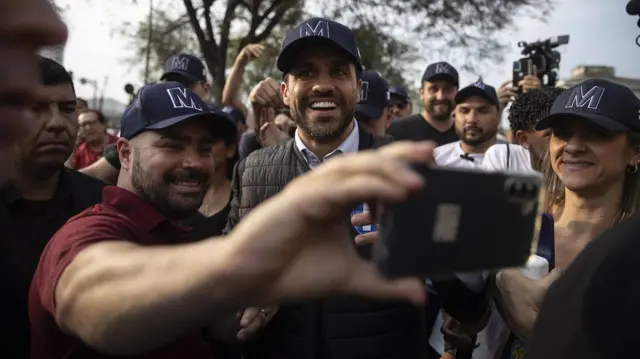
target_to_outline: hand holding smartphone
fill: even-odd
[[[490,173],[474,170],[434,168],[419,166],[416,170],[425,177],[428,185],[403,203],[386,206],[379,219],[381,240],[375,243],[374,256],[381,272],[389,276],[414,276],[427,277],[465,272],[523,266],[531,254],[531,248],[538,211],[538,203],[542,177],[537,174],[524,175],[514,174]]]

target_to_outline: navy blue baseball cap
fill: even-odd
[[[205,64],[197,57],[183,52],[169,57],[165,64],[165,71],[161,78],[163,80],[170,74],[176,74],[184,77],[188,80],[194,82],[205,82],[207,81]]]
[[[246,125],[246,119],[242,111],[232,106],[226,106],[221,109],[237,124],[241,124]]]
[[[130,140],[139,134],[148,130],[162,130],[184,121],[199,118],[211,119],[212,133],[215,137],[224,136],[231,126],[226,124],[228,117],[225,113],[214,108],[210,108],[198,95],[176,82],[163,82],[144,86],[139,90],[136,98],[124,112],[121,119],[121,131],[120,136]]]
[[[323,44],[335,46],[344,52],[353,60],[355,65],[358,70],[362,71],[362,62],[360,52],[353,34],[351,30],[346,26],[337,22],[322,18],[314,17],[306,21],[287,32],[282,44],[281,51],[277,60],[277,68],[285,74],[289,71],[294,58],[297,53],[306,46],[312,45]]]
[[[570,117],[584,119],[613,132],[622,132],[631,131],[640,132],[640,100],[628,87],[603,79],[588,79],[562,92],[555,100],[548,116],[540,120],[536,125],[536,130],[543,130],[551,127],[557,119]]]
[[[481,97],[486,99],[496,106],[496,107],[500,108],[500,104],[498,98],[496,90],[494,87],[484,83],[481,78],[479,80],[472,84],[458,91],[455,98],[455,103],[458,104],[462,103],[470,97]]]
[[[422,77],[422,81],[432,81],[438,79],[442,79],[450,82],[459,88],[459,76],[457,70],[453,66],[446,62],[437,62],[432,64],[428,65]]]
[[[389,88],[389,92],[391,96],[392,100],[394,96],[397,97],[401,98],[403,100],[409,100],[409,96],[406,90],[402,87],[401,87],[394,86]]]
[[[378,119],[383,115],[385,108],[389,106],[390,102],[390,96],[388,84],[377,71],[364,71],[361,75],[362,83],[360,93],[360,100],[356,106],[356,113],[360,113],[370,119]]]

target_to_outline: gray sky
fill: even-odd
[[[557,6],[545,24],[528,20],[522,21],[516,31],[501,35],[514,46],[505,55],[505,63],[490,66],[491,71],[479,74],[461,74],[461,84],[474,82],[480,74],[487,83],[497,86],[511,77],[511,62],[521,57],[516,42],[522,40],[529,42],[556,35],[571,34],[570,44],[561,48],[562,60],[560,72],[561,78],[567,77],[571,69],[581,64],[615,66],[618,76],[640,78],[640,47],[635,46],[635,39],[640,33],[640,28],[636,26],[637,19],[626,14],[625,7],[627,0],[559,0]],[[78,77],[86,77],[97,80],[102,85],[108,76],[105,95],[126,103],[127,97],[122,89],[127,81],[138,80],[138,73],[122,60],[130,53],[125,40],[113,31],[113,23],[122,20],[136,21],[146,16],[147,1],[139,0],[140,6],[125,5],[129,1],[119,0],[63,0],[59,3],[71,5],[64,16],[70,29],[70,35],[65,54],[65,65]],[[93,88],[79,85],[78,90],[79,96],[88,97],[93,96]],[[415,85],[419,85],[419,77],[428,63],[416,64]],[[456,66],[457,59],[443,59]]]

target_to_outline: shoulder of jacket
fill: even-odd
[[[286,141],[281,143],[277,145],[271,146],[254,151],[250,155],[240,161],[246,167],[259,166],[270,163],[274,163],[282,164],[285,157],[290,154],[290,152],[292,149],[292,145],[293,139]]]

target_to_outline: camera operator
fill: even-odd
[[[514,85],[512,80],[508,80],[501,85],[498,90],[498,97],[500,105],[500,110],[502,111],[515,99],[518,94],[520,89],[522,93],[526,93],[532,89],[537,89],[542,87],[542,84],[540,78],[538,78],[534,66],[534,73],[526,76],[518,83]]]

